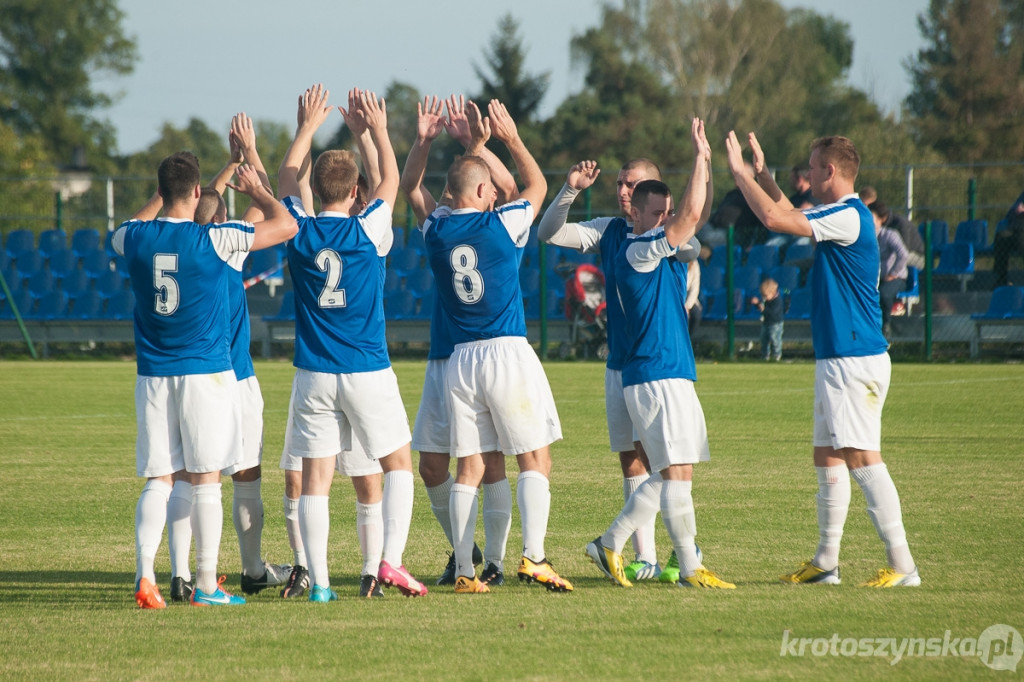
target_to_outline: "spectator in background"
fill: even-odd
[[[1009,284],[1007,271],[1010,257],[1014,253],[1024,256],[1024,193],[1022,193],[1010,208],[1003,221],[1003,227],[996,232],[993,245],[995,282],[994,287],[1003,286]]]
[[[756,296],[750,298],[751,304],[757,306],[762,314],[762,325],[760,339],[762,359],[766,361],[772,360],[777,361],[781,360],[785,308],[783,299],[780,294],[778,282],[769,277],[762,280],[760,287],[760,297]]]
[[[794,193],[790,197],[790,201],[796,209],[812,208],[818,204],[817,200],[813,197],[809,177],[810,170],[808,164],[805,162],[793,166],[790,176],[790,182],[794,189]]]
[[[886,338],[891,338],[891,312],[899,292],[906,289],[908,252],[898,233],[884,226],[885,217],[889,212],[887,206],[879,199],[867,206],[873,215],[878,240],[880,267],[878,287],[882,318],[882,330]]]
[[[924,256],[925,248],[923,239],[918,229],[910,220],[886,207],[887,215],[882,216],[883,227],[893,230],[899,234],[908,253],[907,265],[923,271],[925,262]],[[859,193],[864,203],[869,206],[879,198],[876,191],[872,186],[863,186]]]
[[[768,233],[749,206],[741,191],[737,187],[727,192],[708,220],[715,229],[709,234],[706,226],[698,236],[702,244],[713,246],[726,243],[725,232],[730,224],[734,226],[734,244],[739,245],[746,251],[753,245],[765,243]],[[747,170],[753,177],[753,168],[748,163]]]

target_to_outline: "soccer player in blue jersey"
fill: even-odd
[[[866,495],[867,510],[886,549],[888,566],[863,585],[874,587],[917,586],[921,580],[907,543],[898,492],[880,454],[881,416],[891,377],[891,365],[881,327],[878,286],[879,254],[872,215],[853,189],[861,161],[853,142],[842,136],[821,137],[812,143],[809,165],[812,195],[825,203],[814,208],[795,210],[766,169],[764,154],[753,132],[748,135],[755,173],[753,177],[743,172],[742,147],[733,131],[726,138],[729,166],[743,194],[762,223],[774,232],[812,238],[816,241],[813,272],[811,326],[816,361],[813,444],[818,483],[817,507],[820,538],[815,557],[781,579],[785,582],[839,584],[839,548],[851,497],[851,475]]]
[[[394,586],[407,596],[422,596],[428,590],[401,565],[412,514],[413,490],[409,425],[387,351],[383,307],[384,260],[393,240],[391,217],[400,175],[388,134],[386,110],[373,92],[360,92],[358,114],[366,123],[379,155],[380,183],[372,190],[369,203],[359,215],[350,215],[358,196],[358,170],[352,152],[330,149],[319,156],[312,169],[312,190],[321,201],[321,212],[314,217],[306,212],[297,175],[310,150],[313,136],[333,108],[327,105],[328,91],[317,85],[302,96],[303,118],[279,171],[279,189],[285,205],[299,223],[299,233],[288,245],[289,267],[295,292],[296,318],[295,376],[291,402],[291,452],[302,457],[302,493],[298,507],[301,535],[309,564],[310,602],[328,602],[338,598],[330,586],[327,564],[329,517],[328,498],[338,453],[360,445],[371,460],[378,460],[384,473],[383,495],[368,476],[362,494],[354,476],[358,494],[382,516],[383,547],[376,578],[383,584]]]
[[[558,576],[545,557],[544,542],[550,509],[550,444],[562,436],[551,390],[538,357],[526,339],[525,317],[518,275],[519,251],[525,247],[536,209],[544,199],[547,181],[519,135],[514,122],[502,103],[492,99],[485,119],[472,101],[466,106],[474,141],[466,155],[453,162],[446,176],[452,199],[451,206],[439,206],[424,223],[422,229],[437,290],[454,345],[446,376],[451,426],[451,454],[458,458],[456,480],[451,489],[450,511],[456,560],[456,593],[488,593],[489,587],[478,580],[472,562],[473,534],[477,512],[477,493],[485,471],[482,453],[497,450],[516,457],[520,472],[517,489],[523,536],[523,553],[517,573],[521,580],[536,581],[553,591],[571,591],[572,583]],[[523,184],[519,200],[491,209],[497,195],[488,165],[475,154],[492,133],[508,148]]]
[[[412,447],[420,452],[419,473],[425,484],[433,513],[453,548],[444,571],[437,581],[437,585],[455,585],[456,568],[450,506],[451,487],[455,482],[449,471],[451,434],[445,394],[444,379],[453,345],[439,298],[435,295],[431,313],[430,344],[422,395],[413,429]],[[467,148],[473,142],[463,96],[452,95],[447,100],[425,97],[423,102],[417,104],[417,137],[408,156],[400,184],[420,225],[437,208],[437,202],[423,183],[430,146],[443,129]],[[479,581],[488,585],[504,585],[504,557],[511,525],[512,499],[503,456],[500,452],[484,453],[485,470],[482,480],[484,522],[486,543],[482,554],[473,546],[473,564],[486,562]],[[512,173],[484,146],[477,151],[488,165],[501,202],[515,198],[518,192]]]
[[[231,346],[232,365],[239,383],[242,420],[243,461],[237,466],[221,473],[232,476],[233,486],[232,513],[242,561],[241,587],[245,594],[254,594],[269,586],[282,584],[289,576],[291,567],[265,563],[261,551],[264,513],[261,491],[261,468],[263,437],[263,399],[250,354],[250,320],[241,269],[247,254],[239,253],[232,258],[231,265],[238,270],[237,276],[229,278]],[[227,210],[222,194],[232,176],[244,161],[251,165],[268,191],[272,190],[256,146],[256,137],[251,118],[240,112],[232,118],[229,139],[231,159],[201,192],[194,219],[198,224],[221,223],[227,221]],[[172,568],[171,601],[186,601],[191,594],[188,557],[191,543],[191,486],[186,477],[176,475],[168,506],[168,544]],[[256,222],[264,218],[256,204],[251,204],[242,217],[243,221]]]
[[[614,258],[617,292],[624,314],[623,332],[628,349],[622,372],[623,394],[628,413],[651,464],[652,474],[631,497],[629,503],[606,533],[589,544],[586,552],[610,578],[624,586],[630,585],[622,571],[621,549],[636,523],[629,524],[631,508],[640,500],[657,501],[679,563],[678,586],[726,589],[735,588],[704,567],[695,542],[696,524],[691,490],[694,464],[710,459],[704,414],[694,389],[696,370],[685,311],[687,267],[674,257],[679,246],[687,243],[709,214],[712,200],[710,164],[711,154],[701,119],[694,118],[690,129],[694,152],[694,169],[677,212],[671,213],[671,194],[667,185],[657,180],[642,181],[634,189],[631,206],[633,230]]]
[[[221,471],[237,465],[243,457],[238,386],[232,367],[228,323],[228,280],[238,272],[228,263],[237,254],[281,243],[295,234],[296,222],[263,186],[252,166],[239,167],[237,190],[249,195],[264,211],[266,219],[254,225],[240,221],[215,225],[199,225],[193,220],[201,192],[198,159],[187,151],[163,159],[158,171],[159,193],[136,215],[151,216],[154,205],[162,205],[164,217],[153,220],[129,219],[118,228],[112,239],[113,249],[125,258],[137,302],[134,316],[137,359],[136,407],[138,428],[137,475],[148,479],[136,507],[137,574],[135,599],[141,608],[162,608],[166,605],[155,584],[153,563],[165,523],[173,473],[185,469],[192,482],[192,519],[196,548],[197,576],[191,602],[196,605],[220,605],[245,603],[221,589],[216,568],[223,520],[220,479]]]
[[[656,164],[645,158],[636,158],[623,165],[617,176],[616,185],[617,199],[623,215],[615,217],[602,217],[578,223],[567,222],[569,209],[577,194],[593,185],[600,173],[597,163],[591,160],[580,161],[570,169],[566,182],[544,214],[539,225],[539,236],[542,241],[583,252],[598,254],[606,282],[608,323],[607,328],[609,350],[605,378],[605,395],[606,413],[611,449],[618,452],[623,478],[623,498],[628,502],[631,496],[649,477],[649,464],[642,449],[634,444],[633,431],[622,393],[621,372],[628,351],[622,332],[624,321],[622,307],[615,291],[614,257],[632,229],[631,198],[635,185],[645,180],[661,180],[661,173]],[[654,530],[658,505],[647,505],[649,517],[636,528],[632,541],[636,557],[624,570],[628,580],[658,579],[663,571],[657,559]],[[695,238],[679,249],[677,257],[684,261],[694,261],[699,254],[699,243]],[[665,580],[678,580],[678,564],[674,555],[666,566]]]

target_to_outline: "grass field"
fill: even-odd
[[[990,669],[976,656],[844,656],[845,640],[875,638],[978,638],[991,625],[1007,624],[1024,633],[1024,425],[1024,365],[896,365],[884,422],[883,453],[900,491],[908,536],[925,584],[920,588],[870,591],[856,586],[884,565],[884,551],[865,512],[863,496],[855,486],[841,557],[844,582],[839,586],[787,586],[774,580],[813,555],[817,536],[810,440],[813,364],[700,364],[698,390],[708,421],[713,461],[696,469],[694,491],[700,544],[708,567],[739,586],[734,592],[694,592],[652,583],[626,590],[610,584],[586,559],[582,547],[605,528],[623,504],[617,458],[608,452],[603,413],[603,366],[592,363],[546,364],[566,439],[555,445],[548,557],[577,587],[572,594],[553,594],[511,581],[488,596],[460,596],[438,587],[423,599],[405,600],[392,591],[372,604],[358,598],[359,551],[354,526],[354,495],[347,481],[337,478],[332,499],[330,566],[340,601],[326,605],[286,602],[269,589],[236,609],[198,609],[175,605],[162,612],[141,612],[131,599],[134,568],[133,515],[141,483],[134,475],[134,362],[0,362],[0,679],[404,679],[817,678],[1010,678],[1014,674]],[[264,551],[273,562],[290,562],[282,510],[283,477],[277,468],[293,367],[280,363],[256,363],[265,398]],[[434,578],[444,567],[446,544],[419,485],[405,564],[421,579]],[[228,589],[238,593],[239,558],[230,516],[229,484],[220,566]],[[415,415],[424,363],[395,363],[409,415]],[[786,650],[783,638],[834,638],[837,656],[808,645],[802,657]],[[167,595],[169,572],[165,542],[157,559],[157,577]],[[514,567],[520,538],[516,513],[506,564]],[[659,526],[659,554],[664,562],[671,545]]]

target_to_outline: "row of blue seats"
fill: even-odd
[[[973,319],[992,320],[999,320],[1004,319],[1009,320],[1024,319],[1024,287],[1014,286],[1000,286],[993,291],[988,308],[985,313],[971,315]]]
[[[12,301],[0,296],[0,319],[15,319],[15,306],[22,318],[29,320],[128,320],[132,319],[135,305],[134,293],[129,289],[123,289],[110,296],[105,296],[94,290],[72,298],[64,291],[59,290],[51,291],[39,297],[32,296],[30,292],[24,290],[13,293]]]

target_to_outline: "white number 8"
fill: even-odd
[[[476,268],[478,261],[477,254],[471,246],[461,245],[453,249],[450,254],[450,264],[454,271],[452,283],[455,293],[463,303],[470,304],[478,303],[484,295],[484,282],[481,274]]]

